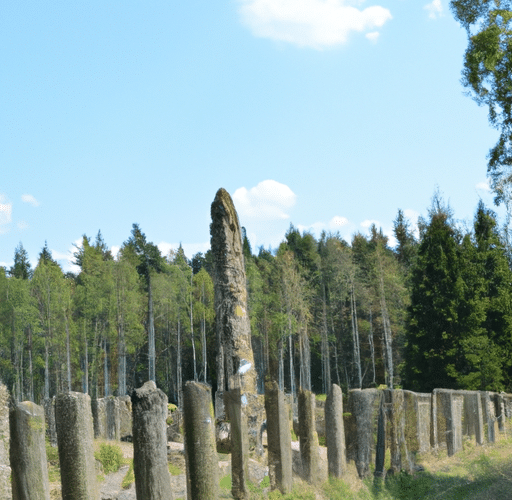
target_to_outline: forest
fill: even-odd
[[[400,209],[393,224],[397,247],[391,248],[383,231],[372,225],[368,235],[356,233],[348,243],[337,234],[323,232],[319,239],[290,225],[280,246],[274,250],[261,248],[254,254],[243,229],[243,246],[253,347],[260,392],[266,375],[272,373],[285,391],[294,393],[299,386],[324,394],[333,382],[345,389],[383,386],[429,392],[435,387],[512,392],[512,287],[511,254],[506,234],[499,226],[494,213],[479,202],[471,228],[457,222],[439,194],[435,194],[427,218],[420,218],[416,232]],[[164,257],[136,223],[115,258],[99,232],[94,240],[86,235],[74,254],[79,274],[64,273],[45,244],[33,269],[21,242],[15,250],[11,269],[0,268],[0,377],[17,400],[41,401],[63,391],[81,391],[96,397],[127,394],[151,377],[175,404],[181,405],[182,386],[186,380],[200,380],[216,387],[216,345],[212,258],[210,251],[187,258],[181,246]]]

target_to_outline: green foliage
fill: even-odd
[[[123,454],[119,446],[105,443],[101,443],[99,452],[96,452],[95,455],[96,460],[100,461],[102,465],[104,474],[108,474],[113,472],[117,472],[123,463]]]
[[[130,463],[129,468],[125,476],[122,481],[121,485],[123,489],[127,489],[133,484],[135,480],[134,473],[134,469],[133,460],[130,460]]]
[[[489,122],[500,131],[500,136],[496,145],[490,150],[488,168],[496,196],[495,200],[498,204],[503,201],[510,204],[511,184],[510,178],[512,161],[512,95],[510,83],[512,79],[512,2],[508,0],[497,1],[481,0],[452,0],[450,5],[454,16],[466,30],[468,35],[468,46],[465,53],[463,75],[463,83],[477,103],[489,107]]]
[[[223,476],[220,480],[220,484],[221,488],[228,489],[226,490],[231,490],[232,484],[232,482],[231,475],[225,475],[227,476]]]

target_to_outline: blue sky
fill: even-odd
[[[181,242],[188,257],[209,247],[209,209],[218,188],[223,187],[232,194],[242,225],[246,227],[253,249],[278,245],[290,223],[319,235],[321,230],[337,230],[348,239],[357,231],[366,232],[371,220],[390,234],[399,207],[415,222],[417,214],[425,214],[437,185],[454,210],[456,218],[471,220],[480,196],[490,206],[493,198],[486,187],[486,154],[497,140],[497,132],[488,126],[487,111],[465,96],[460,80],[467,35],[453,19],[446,0],[238,0],[171,2],[93,1],[7,2],[3,7],[0,30],[0,265],[11,265],[15,247],[21,240],[34,264],[45,241],[67,271],[74,243],[101,230],[107,245],[117,248],[128,238],[134,221],[165,254]]]

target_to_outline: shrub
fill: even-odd
[[[105,474],[113,472],[117,472],[123,463],[123,455],[121,450],[119,446],[101,443],[99,452],[95,453],[95,458],[102,463],[103,470]]]

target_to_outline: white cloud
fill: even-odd
[[[379,221],[375,220],[371,220],[367,219],[368,220],[364,220],[360,225],[362,225],[360,226],[366,229],[370,228],[374,223],[376,227],[377,227],[381,226],[380,225]]]
[[[378,32],[370,32],[365,35],[366,38],[372,42],[376,42],[378,39],[380,35],[380,33]]]
[[[266,180],[261,182],[256,186],[248,190],[244,187],[237,189],[233,195],[233,200],[238,214],[242,217],[255,219],[261,221],[265,220],[288,219],[287,209],[293,207],[296,201],[296,196],[289,187],[274,180]]]
[[[476,184],[476,189],[480,191],[491,192],[491,189],[488,178],[487,180]]]
[[[318,49],[344,44],[352,31],[361,32],[383,26],[392,17],[389,10],[380,6],[371,6],[361,10],[350,4],[360,2],[350,2],[346,0],[240,0],[241,4],[239,11],[242,21],[251,31],[255,36],[288,42],[303,47],[312,47]]]
[[[113,245],[115,246],[111,246],[110,250],[113,257],[116,258],[120,250],[120,246],[119,246]]]
[[[29,228],[30,227],[28,223],[25,221],[19,221],[17,224],[18,229],[20,230],[24,230]]]
[[[34,196],[29,194],[24,194],[21,196],[21,200],[25,203],[28,203],[35,207],[39,206],[40,204]]]
[[[424,9],[428,11],[428,15],[430,19],[435,19],[442,16],[443,14],[443,8],[441,0],[433,0],[432,2],[424,6]]]
[[[12,220],[12,203],[8,200],[6,196],[0,194],[0,234],[7,233],[10,229],[9,225]]]
[[[349,222],[347,218],[339,216],[334,216],[329,223],[329,228],[332,229],[336,229],[336,230],[348,224]]]

